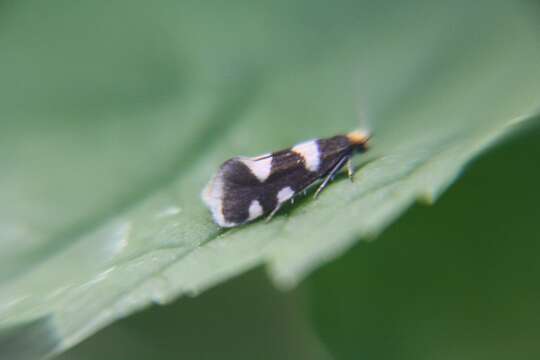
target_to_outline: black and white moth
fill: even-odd
[[[291,148],[255,157],[235,157],[223,163],[217,173],[211,180],[202,192],[202,199],[210,210],[214,220],[220,227],[232,227],[244,224],[267,214],[269,221],[282,205],[321,179],[324,179],[315,193],[315,198],[325,188],[338,171],[347,165],[348,175],[352,180],[353,170],[351,158],[355,153],[365,152],[370,135],[366,131],[357,130],[344,135],[340,135],[329,138],[312,140],[295,145]]]

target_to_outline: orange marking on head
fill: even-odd
[[[366,144],[369,139],[372,135],[370,133],[364,130],[356,130],[351,132],[346,135],[349,140],[352,144],[359,145]]]

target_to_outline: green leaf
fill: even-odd
[[[158,1],[150,9],[144,1],[97,1],[86,3],[60,2],[53,7],[32,0],[3,6],[0,42],[0,92],[3,126],[0,136],[0,247],[0,327],[9,328],[44,318],[57,343],[52,352],[61,352],[115,320],[152,303],[166,303],[184,294],[192,295],[255,266],[266,264],[276,285],[288,289],[314,269],[347,249],[359,238],[375,236],[418,198],[434,201],[475,155],[510,132],[516,123],[531,117],[540,106],[540,48],[537,42],[540,25],[537,3],[524,1],[454,1],[446,4],[342,1],[231,1],[224,3]],[[307,197],[268,223],[260,222],[227,231],[217,229],[199,198],[199,192],[222,161],[237,154],[256,155],[314,137],[329,136],[357,128],[359,112],[375,133],[370,154],[357,159],[360,169],[353,184],[340,177],[315,202]],[[45,349],[42,336],[23,342],[25,348]]]

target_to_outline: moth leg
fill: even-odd
[[[344,166],[345,162],[349,160],[351,156],[345,156],[339,160],[337,164],[333,167],[329,174],[326,177],[315,193],[313,198],[317,198],[320,193],[324,190],[330,181],[340,169]]]
[[[354,182],[354,167],[352,163],[352,159],[350,157],[347,162],[347,170],[348,176],[351,182]]]
[[[276,206],[268,216],[266,217],[265,222],[270,222],[273,217],[280,209],[281,208],[281,204],[277,204]]]

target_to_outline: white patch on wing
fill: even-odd
[[[268,156],[264,155],[265,156],[261,156],[254,158],[239,158],[240,161],[244,163],[257,178],[261,182],[263,182],[270,176],[272,160],[272,156]]]
[[[261,205],[258,200],[253,200],[250,205],[249,210],[249,220],[253,220],[257,218],[263,214],[263,209]]]
[[[223,183],[222,174],[220,170],[210,181],[202,191],[201,196],[204,202],[210,210],[212,214],[214,220],[219,226],[224,227],[233,227],[237,225],[237,224],[227,222],[224,217],[223,210]]]
[[[315,172],[319,170],[320,162],[320,154],[317,142],[316,140],[311,140],[294,146],[291,150],[302,157],[304,161],[306,169],[310,171]]]
[[[294,191],[289,187],[285,187],[278,192],[277,197],[278,203],[280,203],[280,204],[285,202],[292,198],[294,195]]]

